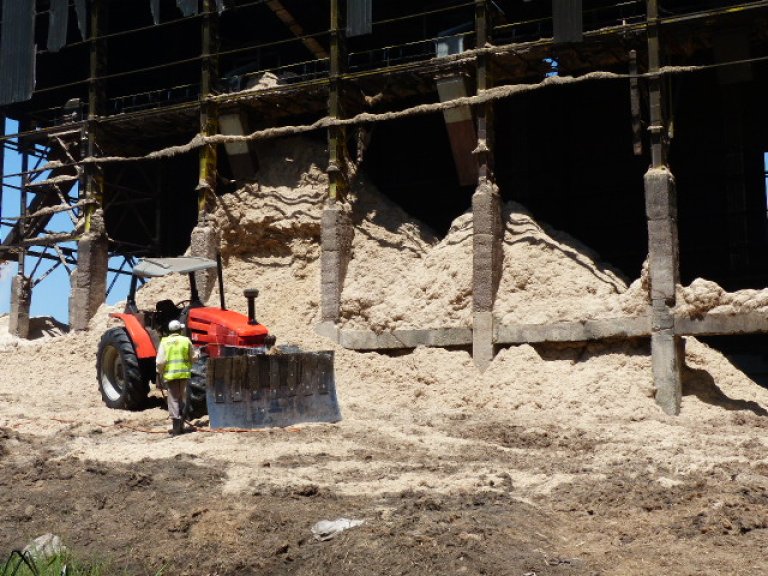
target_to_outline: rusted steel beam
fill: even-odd
[[[638,78],[637,53],[634,49],[629,52],[630,91],[631,120],[632,124],[633,146],[633,151],[635,156],[641,156],[643,152],[642,133],[642,123],[640,97],[639,82]]]
[[[210,97],[213,91],[213,84],[218,75],[218,61],[215,55],[218,50],[218,19],[213,0],[204,0],[204,10],[201,33],[202,47],[200,130],[203,135],[208,136],[218,133],[218,106]],[[198,206],[198,219],[201,223],[213,205],[216,190],[217,170],[217,147],[213,144],[208,144],[200,148],[199,157]]]
[[[342,82],[341,77],[344,72],[346,59],[345,50],[345,37],[342,10],[342,0],[331,0],[331,42],[328,113],[331,118],[339,119],[343,117],[342,103]],[[346,161],[344,155],[344,131],[342,127],[333,126],[328,129],[329,149],[329,164],[328,168],[329,182],[329,201],[333,203],[343,198],[346,191],[346,177],[345,173]]]
[[[106,67],[106,42],[101,39],[102,31],[106,29],[104,0],[96,0],[91,4],[90,19],[90,70],[88,110],[88,115],[85,132],[86,155],[93,158],[97,153],[98,130],[97,125],[97,119],[103,112],[105,100],[104,82],[100,79]],[[103,173],[102,168],[95,164],[89,164],[84,171],[84,186],[81,186],[81,196],[96,201],[87,208],[85,215],[85,228],[86,232],[90,231],[94,212],[103,205]]]
[[[275,14],[315,57],[319,59],[324,59],[330,57],[326,51],[315,38],[306,36],[304,30],[291,14],[279,0],[269,0],[265,3]]]
[[[491,103],[478,105],[476,109],[477,123],[477,145],[476,152],[478,164],[478,175],[480,183],[492,180],[493,176],[493,155],[491,150],[493,145],[493,109]],[[475,0],[475,23],[476,43],[478,47],[483,47],[491,41],[492,26],[490,22],[489,4],[488,0]],[[491,68],[491,54],[481,53],[476,58],[477,82],[476,88],[478,94],[492,87]]]
[[[649,128],[651,143],[651,163],[653,168],[658,168],[664,165],[666,160],[664,141],[664,122],[662,102],[662,80],[660,76],[650,76],[649,83],[650,120]],[[648,0],[647,6],[648,64],[648,70],[650,74],[658,73],[660,66],[660,41],[659,36],[660,30],[658,8],[658,0]]]
[[[26,238],[27,224],[25,220],[27,216],[28,188],[30,178],[28,173],[29,163],[29,156],[24,148],[22,150],[21,167],[23,174],[21,178],[20,203],[19,210],[19,216],[21,219],[18,225],[19,234],[22,241]],[[23,276],[25,271],[25,250],[21,249],[18,254],[18,274]]]

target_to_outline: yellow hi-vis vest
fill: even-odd
[[[163,338],[160,345],[164,347],[166,357],[166,361],[163,372],[163,378],[167,381],[186,379],[191,378],[192,354],[192,348],[191,341],[186,337],[179,334],[172,334]]]

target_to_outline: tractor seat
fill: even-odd
[[[155,308],[156,308],[156,317],[163,330],[167,328],[167,324],[172,320],[179,318],[181,311],[176,306],[172,300],[169,299],[165,300],[157,301]]]

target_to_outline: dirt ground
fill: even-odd
[[[311,350],[334,349],[337,389],[343,421],[247,433],[211,430],[206,419],[195,421],[196,431],[171,440],[163,397],[153,388],[150,405],[140,412],[110,411],[101,400],[95,373],[97,345],[110,320],[103,306],[87,332],[61,335],[60,327],[37,319],[32,342],[20,342],[7,335],[7,316],[0,321],[0,556],[42,534],[55,533],[80,557],[110,562],[130,575],[169,575],[470,575],[511,576],[578,575],[748,575],[766,572],[768,549],[768,394],[713,349],[687,338],[681,415],[665,416],[655,404],[649,342],[643,341],[548,347],[524,345],[501,350],[485,373],[477,371],[467,350],[418,349],[400,354],[359,353],[342,349],[318,336],[320,206],[326,187],[324,150],[294,141],[279,142],[264,150],[262,181],[221,199],[219,211],[229,309],[245,311],[244,287],[258,287],[257,316],[279,340]],[[455,326],[470,321],[472,304],[465,277],[472,264],[466,214],[441,242],[374,191],[360,184],[352,210],[355,236],[342,310],[351,326]],[[496,309],[510,322],[631,315],[645,308],[642,277],[633,284],[618,278],[570,238],[543,228],[521,209],[509,208],[504,249],[509,252]],[[160,298],[187,299],[183,278],[152,281],[137,294],[140,307],[151,307]],[[365,521],[327,541],[316,541],[310,529],[319,521],[339,518]],[[686,306],[696,307],[701,289],[683,293]]]
[[[134,413],[109,410],[101,404],[92,362],[98,335],[89,333],[45,338],[30,345],[10,345],[0,350],[0,508],[0,553],[5,555],[47,531],[57,534],[81,557],[107,559],[131,574],[254,574],[442,574],[536,575],[760,574],[768,546],[768,463],[765,456],[767,394],[744,378],[719,355],[694,341],[689,342],[689,365],[712,364],[712,369],[688,368],[682,415],[676,418],[664,416],[638,385],[626,383],[649,365],[647,343],[551,350],[524,347],[503,352],[484,375],[476,374],[466,351],[421,350],[397,357],[337,351],[338,391],[345,419],[339,423],[244,433],[211,431],[203,418],[198,431],[170,440],[162,397],[154,390],[149,408]],[[317,522],[341,517],[366,521],[328,541],[315,541],[310,528]],[[608,370],[621,357],[625,375]],[[530,370],[513,374],[510,369],[524,363]],[[418,367],[444,365],[428,374]],[[548,383],[555,391],[533,390]],[[567,373],[575,390],[567,392]]]

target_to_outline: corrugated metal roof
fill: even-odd
[[[85,40],[88,38],[87,25],[87,0],[74,0],[77,15],[78,25],[82,39]]]
[[[160,20],[160,0],[150,0],[150,7],[153,19],[155,25],[159,24]]]
[[[9,0],[3,0],[2,7],[2,26],[0,30],[0,79],[0,105],[9,104],[29,100],[33,93],[35,81],[35,65],[36,51],[34,43],[35,3],[27,1]]]
[[[182,13],[184,17],[186,17],[198,14],[198,0],[176,0],[176,4],[179,9]]]
[[[348,0],[347,7],[347,36],[351,37],[368,34],[372,33],[372,0]]]
[[[49,15],[49,24],[47,44],[47,49],[52,52],[57,52],[66,44],[69,14],[69,0],[51,0]]]

